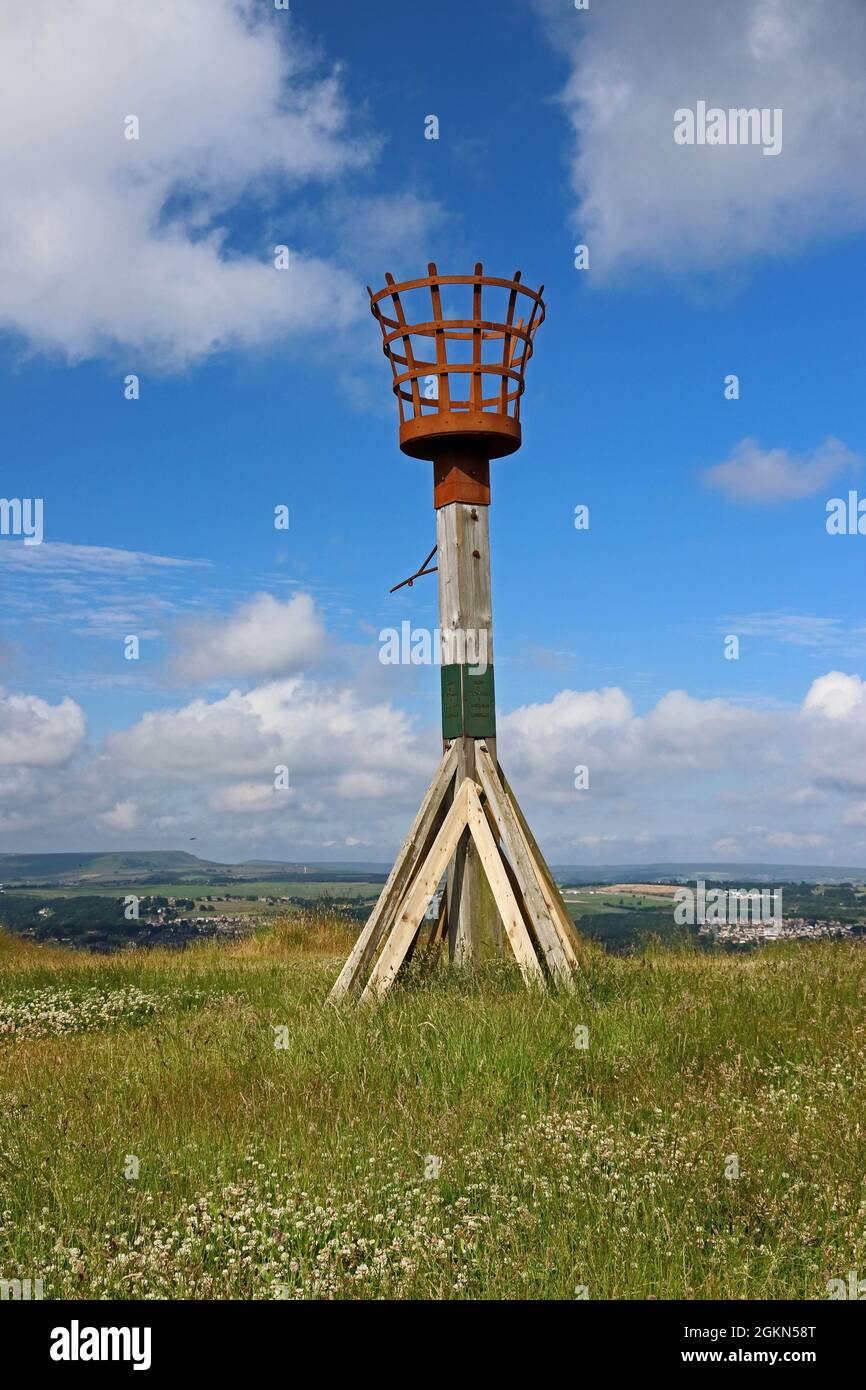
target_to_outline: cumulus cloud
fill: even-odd
[[[644,265],[674,273],[715,270],[755,256],[789,254],[820,238],[847,233],[866,224],[866,183],[862,176],[861,132],[866,124],[866,8],[857,0],[732,0],[726,5],[697,4],[692,0],[621,0],[578,12],[556,0],[536,0],[549,18],[555,42],[571,57],[571,73],[562,98],[575,134],[570,166],[577,202],[574,221],[578,234],[591,245],[593,273],[601,276]],[[674,113],[702,101],[719,108],[782,108],[783,150],[771,159],[753,145],[679,145],[674,142]]]
[[[657,768],[679,775],[691,770],[705,772],[739,767],[744,760],[753,761],[757,758],[762,740],[771,727],[771,718],[767,714],[721,698],[697,699],[680,690],[667,692],[646,717],[643,728],[647,750]]]
[[[241,782],[216,789],[209,797],[208,804],[213,811],[220,812],[225,811],[246,814],[257,814],[270,810],[284,810],[289,803],[294,790],[291,786],[279,790],[272,784],[262,782]]]
[[[283,603],[266,593],[259,593],[226,618],[185,625],[177,635],[178,652],[172,663],[175,673],[184,678],[198,681],[241,675],[259,677],[296,672],[319,660],[325,648],[325,629],[311,596],[300,592]]]
[[[172,368],[218,349],[264,343],[287,333],[345,325],[365,308],[356,282],[340,268],[294,247],[292,270],[276,272],[264,228],[260,253],[244,254],[231,244],[227,216],[243,197],[334,176],[367,160],[371,149],[351,134],[339,73],[318,74],[288,17],[246,0],[148,0],[146,4],[118,5],[105,0],[64,0],[64,4],[4,6],[0,14],[0,82],[4,95],[4,119],[0,136],[0,324],[39,349],[58,350],[74,361],[120,345]],[[124,138],[128,116],[138,118],[139,139]]]
[[[276,765],[287,765],[293,785],[301,778],[306,786],[321,779],[368,771],[413,773],[422,766],[409,717],[385,703],[368,704],[352,689],[333,689],[319,682],[297,677],[268,683],[212,701],[197,699],[177,709],[149,712],[126,730],[108,735],[105,752],[122,776],[131,781],[159,781],[197,786],[208,783],[225,784],[234,779],[272,783]]]
[[[763,503],[800,499],[823,489],[839,474],[858,469],[862,460],[837,439],[829,437],[813,452],[797,456],[782,448],[764,450],[755,438],[745,438],[736,445],[727,459],[704,470],[703,479],[706,485],[734,501],[749,503]]]
[[[55,706],[34,695],[14,694],[5,695],[0,690],[0,764],[22,767],[53,767],[68,761],[77,750],[85,736],[85,718],[80,706],[68,696]]]
[[[644,714],[638,714],[621,689],[592,692],[561,691],[549,702],[512,711],[499,719],[499,747],[510,780],[532,812],[533,826],[551,857],[562,862],[633,862],[697,858],[709,853],[724,859],[802,861],[806,853],[845,863],[866,862],[866,819],[852,810],[866,793],[866,682],[837,670],[814,680],[800,707],[763,708],[721,699],[698,699],[683,691],[668,691]],[[589,788],[576,790],[572,775],[579,764],[589,768]]]
[[[178,708],[147,713],[128,728],[109,735],[94,759],[90,797],[132,793],[141,813],[140,827],[152,825],[151,842],[175,844],[178,834],[194,825],[198,839],[229,846],[223,853],[230,858],[259,843],[279,857],[328,852],[352,839],[359,845],[383,847],[402,837],[435,759],[435,738],[419,736],[408,716],[388,703],[366,701],[360,692],[296,676],[211,700],[196,699]],[[288,769],[288,786],[277,785],[277,769]]]
[[[651,779],[681,777],[693,770],[705,776],[753,757],[768,724],[767,715],[722,699],[698,700],[681,691],[668,691],[646,715],[638,716],[624,691],[616,687],[586,692],[562,690],[549,703],[528,705],[499,718],[500,745],[509,749],[507,762],[529,780],[534,795],[550,800],[573,801],[572,764],[589,767],[592,787],[604,794],[630,795]]]
[[[131,799],[115,802],[111,809],[100,814],[98,818],[101,824],[111,831],[125,832],[134,830],[138,824],[139,818],[139,812],[137,803]]]
[[[176,846],[195,833],[198,851],[218,858],[343,856],[387,860],[400,844],[435,765],[439,742],[435,728],[420,729],[395,705],[303,675],[147,713],[92,747],[83,743],[83,719],[71,699],[52,707],[32,696],[16,696],[0,704],[0,827],[23,848],[95,848],[107,843]],[[799,706],[768,708],[670,691],[642,713],[621,688],[559,692],[550,700],[502,713],[498,728],[500,756],[542,846],[554,862],[611,863],[714,859],[866,863],[866,681],[837,669],[814,680]],[[589,787],[576,789],[573,770],[581,764],[589,768]],[[52,717],[67,737],[49,737],[45,725]],[[286,790],[274,783],[278,767],[290,771]]]
[[[844,719],[859,713],[866,712],[866,686],[858,675],[848,675],[839,671],[833,671],[813,681],[804,702],[804,709],[808,712],[815,712],[829,719]]]
[[[806,783],[845,799],[866,793],[866,685],[859,676],[835,670],[814,680],[803,702],[802,719],[798,734],[802,741],[801,752]]]

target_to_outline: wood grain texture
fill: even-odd
[[[464,782],[458,790],[423,863],[412,880],[398,909],[392,930],[374,966],[362,995],[362,1001],[381,999],[391,986],[417,933],[422,918],[449,863],[467,823],[468,782]]]
[[[492,602],[490,572],[489,513],[488,508],[455,501],[436,510],[439,612],[443,664],[477,662],[491,667],[493,660]],[[454,964],[469,965],[479,960],[485,948],[498,955],[503,950],[503,930],[496,904],[481,873],[478,855],[470,836],[463,835],[448,876],[448,928],[449,954]],[[475,777],[475,740],[465,737],[458,739],[458,764],[456,785]]]
[[[495,841],[474,784],[468,783],[468,824],[509,941],[524,979],[528,985],[544,987],[544,977],[525,923],[504,867],[498,846]]]
[[[485,744],[480,742],[476,748],[476,764],[479,779],[486,795],[498,827],[501,840],[518,882],[547,965],[554,979],[562,986],[569,987],[573,986],[573,974],[571,965],[561,943],[559,931],[553,919],[541,887],[535,862],[528,850],[513,809],[499,778],[498,771]]]
[[[538,845],[502,767],[498,764],[499,777],[516,817],[528,849],[534,860],[550,907],[559,928],[562,944],[575,968],[580,968],[576,949],[579,941],[577,930],[547,863]]]
[[[457,766],[457,748],[453,743],[444,753],[438,769],[423,800],[411,829],[397,857],[385,885],[369,918],[331,991],[329,998],[336,1002],[357,986],[364,975],[420,862],[427,854],[434,835],[447,810],[447,802]]]

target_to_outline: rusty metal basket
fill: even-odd
[[[390,273],[386,275],[386,287],[374,294],[368,286],[372,311],[383,333],[383,349],[393,368],[393,388],[400,409],[400,448],[411,457],[435,460],[453,444],[470,445],[490,460],[516,451],[521,445],[520,398],[525,388],[525,367],[533,351],[533,338],[544,318],[543,285],[537,292],[522,284],[520,270],[509,280],[485,275],[479,262],[472,276],[443,276],[431,261],[427,277],[397,284]],[[441,291],[454,298],[452,287],[466,287],[472,292],[469,316],[444,317]],[[498,295],[505,315],[497,319],[490,303]],[[520,296],[525,316],[514,318]],[[436,357],[429,361],[431,346]],[[385,313],[389,298],[393,307]]]

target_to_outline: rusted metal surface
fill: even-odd
[[[532,354],[534,336],[544,318],[543,285],[537,292],[522,284],[520,270],[509,280],[485,275],[479,262],[472,276],[441,276],[431,261],[427,277],[398,283],[387,273],[385,289],[370,294],[371,309],[383,333],[383,349],[392,366],[393,386],[400,410],[400,448],[410,456],[435,461],[463,450],[467,461],[456,470],[472,477],[471,458],[486,461],[515,452],[521,445],[520,405],[526,365]],[[456,476],[450,486],[461,494],[448,499],[489,504],[489,477],[486,496],[462,494],[472,486]],[[442,294],[447,303],[463,296],[465,313],[447,317]],[[524,314],[516,317],[519,304],[524,305]],[[445,474],[435,484],[445,487]],[[476,476],[470,484],[483,487]],[[497,318],[497,298],[502,311]]]
[[[463,449],[450,446],[442,450],[434,460],[434,507],[437,509],[452,502],[463,502],[485,506],[490,504],[490,468],[488,458],[471,447]]]

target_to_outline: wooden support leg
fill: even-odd
[[[437,920],[431,930],[427,945],[428,954],[436,951],[441,945],[447,931],[447,891],[442,894]]]
[[[448,933],[449,957],[453,964],[463,967],[473,964],[477,957],[478,902],[476,856],[468,829],[461,838],[448,873],[447,891],[448,907]],[[473,740],[460,738],[455,741],[457,757],[456,787],[460,787],[466,779],[475,777]]]
[[[454,955],[462,964],[478,958],[474,930],[480,919],[466,886],[467,875],[488,894],[527,984],[543,983],[542,959],[558,984],[572,988],[578,963],[575,932],[558,889],[511,791],[484,740],[458,740],[449,747],[375,909],[332,991],[332,998],[340,997],[369,975],[361,996],[364,1001],[379,1000],[388,990],[419,939],[425,911],[449,865],[449,893],[444,894],[437,922],[431,930],[428,951],[443,938],[447,926],[455,941]],[[451,914],[458,916],[468,900],[472,916],[464,916],[463,930],[452,930]],[[455,779],[471,757],[475,776]]]
[[[330,1000],[337,1001],[358,985],[367,969],[419,863],[427,854],[434,835],[445,814],[447,798],[457,765],[457,750],[453,743],[446,751],[424,799],[408,836],[402,847],[375,907],[331,991]]]
[[[468,818],[470,831],[475,842],[497,907],[523,977],[528,985],[544,987],[544,978],[534,948],[504,867],[499,849],[495,842],[474,784],[468,785]]]
[[[486,746],[479,743],[477,750],[477,768],[479,777],[498,827],[503,846],[508,855],[549,969],[554,979],[562,986],[569,987],[573,985],[572,967],[561,942],[559,930],[554,921],[542,890],[536,865],[528,850],[513,809],[500,781],[497,769]]]
[[[411,883],[398,909],[392,930],[374,966],[362,995],[362,1002],[381,998],[391,986],[414,938],[424,913],[452,857],[467,823],[467,810],[469,783],[465,782],[458,790],[443,822],[423,863]]]
[[[565,904],[545,859],[524,816],[514,793],[501,767],[497,764],[500,780],[513,810],[529,854],[533,858],[545,897],[559,931],[563,947],[574,969],[579,968],[577,950],[578,936],[574,921]]]

